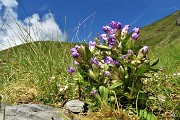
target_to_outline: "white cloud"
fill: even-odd
[[[14,8],[16,8],[18,4],[16,1],[17,0],[0,0],[0,2],[4,8],[0,7],[3,11],[1,16],[0,14],[0,48],[1,50],[4,49],[17,45],[31,41],[48,40],[56,40],[63,41],[65,40],[65,36],[62,32],[57,24],[54,19],[54,16],[50,13],[45,14],[42,18],[36,13],[31,16],[28,17],[23,20],[18,19],[18,15]]]
[[[0,0],[0,4],[5,6],[6,7],[10,8],[17,7],[18,4],[16,0]]]

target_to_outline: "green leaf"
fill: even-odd
[[[114,83],[113,84],[110,88],[110,89],[114,89],[124,84],[123,83],[123,82],[119,80]]]
[[[84,49],[85,60],[90,60],[92,56],[91,51],[90,52],[89,48],[87,44],[85,44],[85,51]]]
[[[149,96],[150,101],[151,100],[155,100],[156,98],[152,96]]]
[[[150,62],[150,66],[154,66],[159,62],[159,58],[154,60],[153,60]]]
[[[96,80],[97,77],[95,73],[90,69],[89,68],[88,74],[92,79]]]
[[[96,49],[97,48],[103,51],[111,51],[111,47],[110,49],[109,46],[101,45],[96,45]]]
[[[106,101],[107,103],[108,99],[108,89],[103,86],[100,86],[99,89],[100,94],[102,99]]]
[[[107,71],[109,68],[110,67],[106,64],[102,64],[101,67],[103,70],[103,71]]]
[[[145,108],[144,110],[140,110],[139,117],[140,115],[140,118],[144,120],[144,119],[147,120],[155,120],[155,117],[153,113],[152,112],[148,112]]]
[[[127,35],[125,39],[122,40],[122,41],[125,45],[129,39],[130,41],[131,36],[133,32],[131,32],[131,33]]]
[[[145,73],[148,69],[149,71],[149,66],[141,65],[137,68],[136,75],[139,76],[143,74],[141,73]]]

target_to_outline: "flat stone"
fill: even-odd
[[[66,109],[74,113],[79,113],[84,111],[84,109],[85,103],[79,100],[72,100],[68,101],[65,105]]]
[[[64,120],[63,117],[59,117],[64,115],[61,114],[63,114],[60,110],[49,106],[37,104],[20,104],[22,105],[10,106],[6,106],[5,109],[5,120]],[[3,116],[3,110],[1,110],[0,113],[0,120],[2,120]]]

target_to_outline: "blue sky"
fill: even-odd
[[[75,28],[81,23],[83,23],[79,27],[78,31],[79,39],[83,39],[88,37],[91,33],[91,37],[98,34],[102,33],[101,29],[103,25],[108,25],[110,21],[114,20],[123,23],[121,25],[130,24],[132,30],[135,26],[142,27],[160,19],[180,9],[180,0],[0,0],[6,8],[12,1],[15,3],[10,6],[17,15],[17,21],[24,21],[28,17],[34,18],[38,18],[40,22],[44,22],[42,21],[48,18],[43,16],[47,15],[50,11],[53,16],[51,16],[51,20],[53,19],[55,23],[54,26],[58,27],[63,34],[65,30],[69,36],[69,42],[77,32]],[[3,6],[1,12],[1,17],[3,12]],[[33,17],[34,13],[38,16]],[[4,1],[10,1],[7,3]],[[25,13],[24,8],[26,11]]]

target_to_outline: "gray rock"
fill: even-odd
[[[74,113],[79,113],[84,111],[84,109],[85,103],[79,100],[72,100],[68,101],[65,105],[66,109]]]
[[[38,104],[21,104],[23,105],[10,106],[6,106],[5,109],[5,120],[64,120],[63,117],[59,117],[64,115],[61,114],[63,114],[61,110],[52,107]],[[0,120],[2,120],[3,116],[3,111],[0,111]]]

